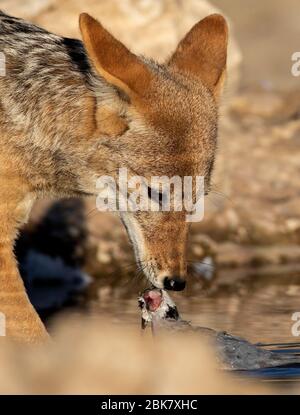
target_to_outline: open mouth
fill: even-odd
[[[148,311],[155,312],[160,306],[163,300],[162,291],[159,289],[154,288],[148,290],[143,293],[142,298],[144,299],[146,307]]]

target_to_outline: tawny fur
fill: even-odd
[[[17,230],[27,218],[34,199],[45,196],[76,196],[97,194],[96,180],[99,176],[108,174],[116,177],[119,167],[126,167],[131,175],[140,175],[148,178],[154,175],[205,176],[207,190],[216,152],[218,101],[224,77],[226,60],[227,26],[222,16],[213,15],[199,22],[179,45],[178,49],[167,64],[160,65],[148,59],[135,56],[90,16],[83,14],[80,21],[84,44],[78,40],[59,37],[22,20],[0,13],[0,49],[6,57],[6,76],[0,77],[0,134],[1,140],[0,165],[1,194],[0,255],[0,309],[7,317],[7,335],[27,341],[36,341],[47,338],[47,334],[28,299],[19,275],[13,253],[13,245]],[[133,243],[137,259],[140,264],[146,263],[145,273],[152,283],[160,287],[166,274],[185,276],[186,268],[185,249],[188,230],[184,212],[135,212],[121,215]]]

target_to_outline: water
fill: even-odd
[[[208,282],[195,278],[191,279],[185,292],[171,294],[183,318],[190,321],[195,325],[212,328],[218,331],[226,331],[234,335],[242,337],[251,342],[279,353],[291,353],[299,355],[300,362],[300,330],[294,335],[292,329],[295,323],[292,319],[293,314],[300,311],[300,274],[298,268],[284,267],[273,269],[268,268],[260,270],[246,269],[227,270],[220,272],[212,281]],[[77,312],[104,316],[114,324],[140,325],[140,315],[137,306],[137,297],[140,291],[145,288],[145,284],[135,280],[121,278],[117,283],[115,279],[113,284],[103,278],[91,286],[87,296],[80,302],[80,306],[72,307]],[[274,382],[285,383],[288,387],[291,383],[300,382],[300,365],[289,366],[255,370],[242,372],[243,376],[267,382]]]
[[[295,337],[292,332],[292,328],[295,323],[292,319],[293,314],[300,311],[300,273],[285,275],[279,274],[270,274],[266,270],[260,273],[249,270],[236,269],[220,272],[216,279],[203,286],[202,281],[190,280],[185,292],[171,293],[172,298],[176,303],[183,318],[191,321],[195,325],[210,327],[219,331],[225,330],[231,333],[245,338],[254,343],[291,343],[300,342],[300,329],[299,336]],[[93,312],[102,313],[115,319],[135,324],[139,318],[137,307],[137,298],[139,291],[143,289],[144,285],[138,285],[136,280],[126,282],[120,279],[120,283],[113,286],[107,285],[102,281],[92,287],[92,294],[87,301]]]
[[[175,301],[183,318],[190,321],[195,325],[213,328],[218,331],[225,331],[244,338],[254,343],[259,343],[263,347],[281,353],[298,353],[300,362],[300,329],[297,337],[293,336],[292,328],[295,323],[292,319],[293,314],[300,311],[300,274],[297,269],[293,270],[290,266],[287,274],[282,274],[284,266],[282,272],[278,269],[274,270],[267,268],[258,273],[257,270],[229,270],[219,273],[216,279],[207,284],[193,279],[184,293],[175,293],[171,295]],[[113,288],[99,284],[97,290],[99,300],[90,302],[94,313],[103,313],[117,323],[140,324],[136,302],[138,288],[121,284]],[[267,381],[300,382],[300,365],[282,367],[243,372],[243,375],[259,378]]]

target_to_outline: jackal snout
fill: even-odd
[[[169,277],[165,277],[163,282],[164,288],[164,289],[168,290],[179,291],[185,290],[184,289],[186,285],[186,282],[182,277],[178,276],[171,276]]]
[[[153,286],[160,289],[179,291],[184,289],[187,272],[186,247],[189,225],[185,220],[184,212],[139,212],[133,213],[127,212],[122,214],[122,218],[134,247],[135,253],[139,267],[144,273]]]

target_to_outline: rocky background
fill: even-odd
[[[300,265],[300,186],[298,176],[300,172],[300,79],[291,75],[291,56],[299,47],[299,18],[300,6],[298,0],[253,2],[246,6],[231,0],[209,2],[202,0],[85,0],[0,0],[0,7],[7,12],[30,20],[56,33],[71,37],[79,37],[78,14],[85,10],[100,19],[102,23],[136,52],[164,60],[175,47],[177,43],[195,22],[210,13],[221,10],[230,20],[231,36],[229,52],[228,81],[221,111],[219,147],[212,194],[207,199],[205,220],[193,226],[189,249],[192,275],[196,273],[198,277],[210,278],[215,271],[240,267],[255,268],[280,266],[287,264]],[[107,284],[117,284],[121,277],[127,282],[134,274],[133,255],[124,230],[117,216],[97,212],[94,199],[82,202],[66,200],[61,202],[43,201],[37,204],[16,248],[25,280],[30,288],[33,277],[52,280],[55,275],[69,275],[70,267],[76,270],[75,274],[68,278],[67,292],[86,282],[87,274]],[[46,267],[39,266],[47,256],[49,260]],[[39,291],[32,297],[41,298]],[[69,267],[63,271],[61,267]]]

